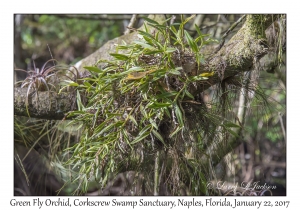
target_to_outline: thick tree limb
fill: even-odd
[[[230,41],[226,44],[215,54],[213,54],[209,57],[208,62],[200,66],[199,71],[194,58],[189,58],[188,62],[192,63],[193,69],[188,69],[199,74],[210,71],[217,72],[204,83],[197,84],[197,88],[192,89],[191,94],[196,94],[225,79],[236,75],[241,72],[251,70],[253,64],[268,52],[265,42],[265,36],[264,32],[271,23],[276,20],[277,16],[271,15],[248,15],[244,26],[232,37]],[[34,96],[29,102],[29,112],[32,117],[51,119],[63,119],[63,114],[71,110],[75,100],[73,97],[65,93],[58,95],[55,93],[39,92],[37,101]],[[122,44],[123,41],[130,43],[133,41],[138,39],[137,32],[134,32],[129,34],[121,36],[110,41],[94,53],[76,64],[76,66],[82,75],[87,76],[87,71],[82,67],[94,65],[101,59],[104,60],[112,60],[110,53],[114,53],[118,44]],[[27,89],[22,90],[17,88],[15,90],[15,114],[20,115],[27,116],[25,102]],[[163,15],[148,16],[159,22],[164,19]],[[174,62],[178,65],[184,65],[181,60]],[[48,93],[51,97],[47,97]]]
[[[118,45],[122,45],[124,42],[128,44],[132,43],[134,41],[139,39],[138,37],[138,33],[139,32],[135,31],[134,32],[127,34],[121,36],[109,41],[96,51],[87,57],[75,64],[76,68],[84,75],[88,74],[87,70],[84,69],[85,66],[90,66],[95,64],[100,60],[110,60],[114,57],[110,56],[110,53],[114,53],[116,52],[116,48]],[[161,24],[164,19],[165,19],[164,15],[149,15],[149,17],[147,18],[153,19]],[[150,27],[149,26],[151,34],[155,29]],[[138,30],[143,30],[143,25],[142,27]],[[121,51],[118,52],[121,53]]]
[[[15,96],[14,99],[14,115],[24,116],[28,116],[25,101],[28,96],[28,110],[31,117],[45,119],[62,120],[67,112],[76,109],[75,98],[74,94],[70,94],[70,92],[65,92],[58,94],[54,92],[42,91],[37,94],[32,91],[27,95],[27,88],[15,88],[14,91]]]
[[[199,86],[201,92],[213,85],[223,80],[236,75],[244,71],[248,71],[253,69],[253,65],[261,58],[268,53],[267,43],[265,37],[265,31],[268,26],[272,23],[271,19],[275,20],[277,18],[272,15],[263,16],[264,21],[260,19],[260,16],[252,15],[248,15],[245,23],[241,29],[230,39],[228,43],[223,46],[216,54],[212,54],[209,59],[207,63],[201,66],[199,73],[210,71],[215,71],[217,74],[210,78],[206,84]]]

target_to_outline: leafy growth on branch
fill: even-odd
[[[200,66],[200,62],[204,62],[204,55],[200,54],[200,49],[215,40],[209,39],[207,34],[202,34],[200,30],[196,25],[198,36],[194,40],[184,28],[185,24],[195,16],[191,16],[178,25],[174,24],[170,26],[163,25],[153,20],[146,18],[145,31],[139,30],[140,39],[130,44],[125,44],[117,47],[116,53],[110,53],[114,60],[99,60],[95,66],[84,67],[93,74],[93,78],[85,78],[82,84],[71,82],[68,86],[76,86],[78,93],[88,94],[88,104],[83,104],[78,100],[80,110],[69,113],[68,117],[77,117],[70,123],[83,122],[86,131],[80,142],[71,149],[75,152],[67,164],[76,165],[81,162],[81,171],[83,183],[87,183],[92,177],[105,185],[109,175],[121,166],[116,164],[127,159],[140,165],[146,153],[152,152],[162,147],[166,149],[175,146],[174,137],[178,135],[183,135],[183,130],[187,130],[185,112],[182,106],[182,101],[195,101],[194,97],[189,90],[193,82],[205,81],[213,72],[190,76],[189,72]],[[181,58],[186,53],[194,54],[198,66],[188,67]],[[150,34],[148,28],[149,26],[157,29],[156,33]],[[165,132],[162,128],[166,123],[170,132]],[[96,68],[100,63],[105,65],[103,69]]]

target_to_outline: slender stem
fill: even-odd
[[[241,22],[242,22],[242,20],[247,16],[245,15],[244,15],[240,17],[235,23],[230,26],[230,27],[225,33],[222,37],[222,38],[219,45],[218,46],[215,51],[215,53],[219,51],[221,49],[225,42],[225,39],[232,30]]]
[[[137,16],[139,16],[137,14],[133,14],[131,19],[129,23],[125,32],[124,33],[125,35],[130,33],[130,28],[133,28],[134,25],[137,20]]]
[[[244,81],[245,83],[244,88],[243,86],[240,93],[239,104],[239,105],[237,117],[242,126],[243,127],[245,123],[245,118],[247,103],[248,105],[247,94],[248,94],[247,91],[248,90],[251,76],[251,72],[245,72],[244,75]],[[239,131],[241,132],[240,129]]]
[[[285,141],[286,143],[286,134],[284,125],[282,117],[282,113],[278,113],[281,127],[283,135]]]
[[[159,163],[160,151],[157,151],[155,156],[154,177],[154,196],[158,196],[159,194]]]

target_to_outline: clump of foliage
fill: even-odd
[[[100,60],[93,66],[84,67],[93,74],[90,78],[81,79],[76,82],[67,80],[68,86],[76,87],[78,111],[69,112],[68,117],[72,117],[70,124],[77,125],[82,131],[81,140],[66,151],[72,156],[66,163],[78,172],[75,179],[79,184],[76,193],[87,192],[90,182],[97,181],[103,188],[110,179],[120,172],[132,170],[143,173],[148,182],[147,187],[157,193],[158,185],[165,184],[171,195],[182,195],[182,189],[187,190],[186,194],[199,195],[206,195],[211,193],[206,187],[207,179],[214,179],[213,163],[203,166],[203,160],[211,158],[210,162],[214,161],[210,156],[213,149],[217,149],[221,140],[228,140],[229,136],[238,137],[237,129],[244,129],[229,103],[229,99],[235,99],[239,94],[250,95],[244,92],[250,91],[260,101],[264,103],[267,99],[256,84],[250,85],[248,76],[239,75],[227,81],[231,88],[225,89],[225,83],[221,83],[219,98],[207,108],[202,98],[201,93],[198,87],[208,82],[208,78],[214,75],[214,71],[205,72],[201,67],[207,59],[202,52],[203,47],[215,41],[206,34],[202,34],[199,27],[195,25],[197,34],[194,39],[184,28],[185,24],[195,16],[191,16],[180,23],[166,25],[167,21],[160,23],[145,17],[144,30],[138,30],[140,39],[130,44],[125,43],[117,47],[117,52],[109,54],[114,58],[110,60]],[[148,27],[156,28],[153,33]]]
[[[94,179],[105,186],[111,175],[121,171],[133,169],[147,174],[151,177],[156,176],[154,168],[159,158],[160,164],[160,177],[163,175],[173,195],[179,193],[180,186],[184,184],[188,187],[192,194],[207,194],[205,174],[201,170],[199,161],[205,145],[204,137],[213,135],[216,125],[220,125],[232,134],[236,135],[230,128],[239,126],[232,123],[221,120],[221,116],[208,112],[199,95],[195,96],[191,93],[196,84],[203,83],[215,72],[205,72],[201,74],[192,71],[200,68],[200,63],[206,60],[200,49],[214,41],[206,34],[202,34],[197,25],[195,25],[198,35],[194,40],[183,27],[193,16],[179,23],[168,26],[146,18],[145,31],[138,30],[141,39],[129,44],[125,44],[117,47],[117,52],[112,54],[113,60],[100,60],[95,66],[84,67],[94,74],[91,78],[85,78],[81,84],[69,80],[69,86],[77,87],[78,96],[85,94],[88,100],[85,105],[78,99],[78,111],[69,112],[68,117],[73,117],[71,123],[80,123],[80,127],[84,129],[80,142],[68,149],[73,155],[67,163],[75,167],[80,165],[79,174],[75,181],[80,180],[79,189],[86,191],[90,180]],[[156,33],[152,34],[148,31],[149,26],[156,28]],[[98,68],[100,63],[103,68]],[[169,178],[166,174],[170,174]]]

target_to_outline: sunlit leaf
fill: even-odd
[[[167,53],[171,53],[177,50],[176,48],[167,48],[166,51]]]
[[[91,72],[100,73],[102,72],[102,70],[96,67],[88,66],[83,67]]]
[[[146,43],[139,41],[135,41],[133,42],[141,46],[146,49],[152,49],[150,50],[156,49],[154,47]]]
[[[206,73],[202,73],[198,76],[205,77],[210,77],[214,75],[214,72],[204,72]]]
[[[123,54],[111,53],[109,54],[119,60],[124,60],[124,61],[129,59],[129,57]]]

